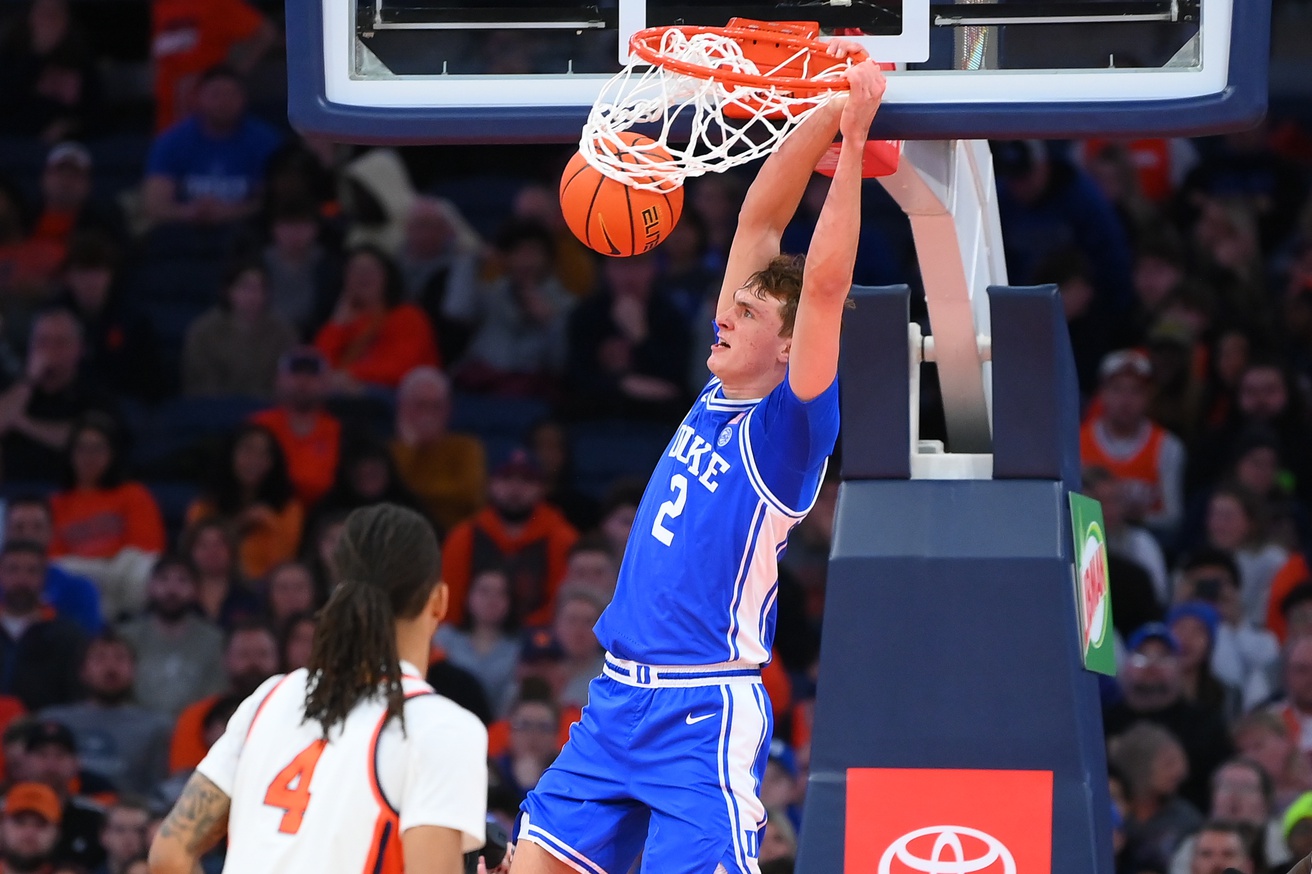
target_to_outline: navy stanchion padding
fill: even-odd
[[[908,330],[910,291],[906,285],[882,287],[853,286],[851,297],[856,307],[844,316],[840,370],[844,442],[842,477],[849,479],[905,478],[910,476],[910,422]]]
[[[1083,668],[1074,580],[1068,492],[1078,486],[1077,394],[1073,358],[1058,299],[1051,289],[992,288],[990,292],[993,332],[995,447],[1010,478],[935,481],[885,477],[855,478],[849,466],[841,489],[828,580],[808,792],[797,869],[800,874],[876,871],[880,858],[861,859],[857,868],[845,867],[848,768],[954,769],[1052,771],[1052,871],[1062,874],[1102,874],[1112,870],[1110,812],[1097,677]],[[899,422],[906,418],[906,382],[899,398],[852,391],[853,375],[844,370],[844,415],[848,446],[873,436],[851,430],[853,422]],[[870,365],[895,367],[900,350],[870,356]],[[1033,475],[1024,478],[1021,453],[1034,453]],[[1007,798],[976,798],[977,807],[1008,804]]]

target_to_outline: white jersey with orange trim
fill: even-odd
[[[236,710],[225,731],[196,770],[231,798],[225,872],[245,874],[401,874],[404,870],[400,835],[414,826],[438,826],[461,831],[463,852],[481,847],[485,839],[487,779],[487,733],[474,715],[433,691],[404,661],[405,722],[386,718],[385,699],[380,696],[359,703],[325,741],[320,724],[303,720],[308,674],[304,669],[267,681]]]

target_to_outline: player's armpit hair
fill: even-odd
[[[217,844],[226,832],[231,799],[201,773],[193,773],[187,782],[180,797],[160,827],[159,837],[178,841],[188,854],[201,855]]]

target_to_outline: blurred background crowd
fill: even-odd
[[[681,224],[652,255],[597,259],[564,229],[554,187],[572,146],[365,149],[298,137],[286,125],[281,4],[240,0],[28,0],[0,3],[0,603],[0,773],[5,791],[0,842],[3,871],[140,873],[147,837],[240,700],[268,676],[306,664],[318,608],[336,583],[329,556],[347,512],[386,499],[426,513],[442,536],[452,613],[435,640],[431,683],[489,724],[492,813],[505,823],[559,749],[601,665],[592,626],[608,602],[645,476],[705,379],[715,295],[748,174],[693,179]],[[1081,437],[1086,492],[1104,504],[1121,676],[1103,687],[1120,874],[1218,874],[1229,865],[1253,874],[1312,851],[1312,436],[1312,65],[1312,4],[1279,0],[1272,117],[1256,130],[1208,139],[993,143],[1011,282],[1058,285],[1070,328],[1086,412]],[[762,795],[773,816],[760,852],[764,871],[790,871],[803,797],[837,480],[834,476],[794,535],[781,571],[776,656],[765,672],[777,723]],[[857,284],[919,283],[907,220],[873,182],[866,191]],[[828,183],[817,175],[783,245],[804,252]],[[932,372],[926,374],[924,437],[943,435]]]

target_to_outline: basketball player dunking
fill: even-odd
[[[335,871],[372,874],[463,874],[465,853],[484,845],[487,788],[486,731],[475,716],[434,692],[422,679],[428,665],[432,636],[446,612],[447,588],[439,579],[440,555],[433,527],[418,514],[392,504],[378,504],[351,513],[333,558],[342,579],[321,612],[308,668],[270,679],[241,704],[193,776],[150,847],[151,874],[194,874],[199,858],[226,834],[229,840],[223,871],[232,874],[322,874]]]
[[[850,97],[834,99],[803,124],[763,165],[742,207],[717,307],[718,339],[707,362],[714,377],[701,393],[653,473],[633,523],[614,599],[595,628],[607,651],[604,672],[591,686],[588,703],[565,748],[523,804],[512,874],[626,874],[641,851],[644,871],[660,874],[754,873],[765,812],[758,796],[772,734],[771,706],[759,677],[774,638],[777,563],[792,528],[807,514],[816,496],[839,429],[837,370],[841,321],[851,283],[859,232],[863,148],[885,84],[877,65],[867,61],[849,68]],[[838,164],[805,261],[779,254],[780,234],[793,216],[816,164],[840,129],[844,138]],[[836,40],[829,51],[842,58],[853,44]]]

